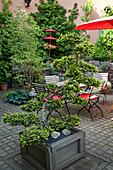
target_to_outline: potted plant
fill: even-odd
[[[38,169],[53,170],[59,169],[67,166],[84,155],[85,146],[84,141],[85,143],[85,134],[84,132],[74,128],[72,128],[79,125],[80,119],[76,115],[72,116],[72,115],[68,116],[68,114],[65,119],[63,116],[59,118],[50,118],[48,122],[48,125],[44,125],[44,124],[40,119],[40,117],[35,113],[31,113],[31,112],[28,114],[22,113],[18,113],[8,114],[3,117],[3,122],[8,122],[11,126],[22,125],[28,128],[27,129],[19,134],[19,136],[21,152],[22,157],[28,161],[35,167]],[[56,135],[59,135],[60,132],[60,136],[56,140]],[[50,136],[54,135],[55,137],[54,139]],[[30,128],[27,127],[31,126]],[[62,155],[63,152],[63,157]]]
[[[57,69],[62,68],[66,72],[64,76],[68,77],[68,81],[57,89],[55,84],[47,84],[46,88],[47,92],[42,93],[37,96],[37,101],[29,101],[28,104],[20,107],[26,111],[31,111],[28,113],[20,113],[6,114],[3,118],[3,123],[8,123],[12,126],[21,125],[28,127],[25,131],[20,134],[19,137],[21,148],[21,154],[23,158],[24,158],[32,164],[38,169],[55,170],[64,168],[79,158],[83,157],[85,148],[84,146],[85,144],[84,139],[85,141],[85,136],[83,131],[78,130],[73,127],[79,126],[80,119],[75,115],[64,113],[65,117],[57,114],[55,118],[52,117],[52,112],[62,108],[63,101],[67,101],[73,104],[80,104],[87,103],[87,101],[77,96],[77,94],[83,89],[78,85],[81,83],[88,85],[92,85],[97,87],[100,85],[100,81],[94,78],[90,77],[85,77],[83,73],[85,72],[97,72],[97,69],[93,66],[82,61],[76,64],[76,58],[73,56],[66,57],[66,56],[60,59],[56,59],[52,65]],[[64,129],[67,137],[57,141],[58,140],[54,139],[51,144],[50,140],[51,136],[57,137],[62,134]],[[60,97],[56,100],[53,98],[55,95],[62,96],[63,100],[62,101]],[[38,115],[34,112],[32,112],[36,110],[38,111]],[[68,130],[72,130],[70,136]],[[48,111],[51,113],[48,117]],[[41,100],[45,98],[47,100]]]
[[[2,61],[0,61],[0,84],[1,90],[6,91],[7,89],[7,85],[8,87],[7,83],[9,82],[11,76],[10,69],[10,63],[9,62],[5,62],[4,60]]]

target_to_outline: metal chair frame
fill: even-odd
[[[104,116],[103,113],[102,109],[97,105],[98,101],[99,101],[100,95],[93,95],[92,91],[93,93],[93,86],[90,93],[84,93],[84,95],[88,95],[87,94],[89,95],[89,99],[86,100],[88,100],[87,104],[83,104],[83,107],[79,110],[77,115],[79,116],[80,111],[81,111],[85,108],[89,113],[92,120],[93,120],[93,116],[91,110],[91,108],[95,105],[100,111],[102,115],[103,116]],[[96,97],[94,99],[91,97]],[[82,96],[82,94],[78,95],[81,96]],[[84,98],[83,96],[82,98]]]
[[[43,93],[48,92],[46,89],[44,84],[41,84],[33,83],[33,85],[37,95]],[[70,114],[69,107],[68,109],[67,101],[64,100],[68,113]],[[49,114],[47,116],[47,121],[49,117],[53,111],[50,112],[49,110]],[[58,97],[59,98],[62,100],[63,100],[62,96],[60,96],[56,94]],[[38,113],[41,109],[43,107],[40,107],[37,111],[37,115]],[[54,110],[58,113],[59,113],[60,117],[61,115],[61,114],[58,110]],[[54,93],[53,91],[52,93]],[[57,100],[57,99],[56,98],[56,100]]]
[[[93,92],[91,93],[96,94],[97,94],[101,97],[103,98],[103,105],[106,100],[106,93],[107,85],[106,81],[102,81],[102,85],[101,86],[97,88],[93,87]],[[92,86],[88,86],[85,91],[86,93],[87,90],[91,90]],[[104,96],[103,96],[100,94],[104,94]]]

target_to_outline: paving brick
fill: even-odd
[[[107,168],[105,169],[109,170],[113,170],[113,166],[109,165],[105,167]]]
[[[3,165],[2,166],[3,170],[4,169],[8,167],[8,166],[9,165],[5,164]]]
[[[3,149],[6,151],[7,151],[11,149],[10,147],[7,147]]]
[[[9,167],[4,170],[15,170],[13,168]]]
[[[87,155],[83,158],[77,161],[65,169],[66,170],[89,170],[87,169],[94,170],[101,170],[99,169],[105,170],[109,170],[113,166],[112,161],[113,163],[113,137],[112,130],[109,125],[113,124],[111,120],[112,116],[113,118],[113,113],[109,113],[106,117],[98,119],[97,117],[93,122],[92,122],[90,118],[82,117],[82,121],[80,124],[80,129],[84,130],[86,133],[86,147]],[[1,141],[0,142],[1,154],[0,163],[2,166],[6,166],[4,170],[12,170],[11,164],[14,165],[15,169],[25,169],[25,167],[22,163],[20,152],[18,137],[18,133],[24,129],[23,127],[18,126],[14,128],[11,127],[7,125],[2,122],[0,122],[0,134],[2,134],[0,137]],[[19,107],[12,104],[7,103],[7,105],[3,103],[3,100],[1,100],[1,92],[0,94],[0,106],[2,105],[1,111],[3,114],[8,112],[11,113],[21,111]],[[33,169],[32,165],[31,167],[27,169]],[[26,163],[23,161],[26,165],[27,167],[27,161]],[[19,158],[18,156],[16,157],[15,155],[19,155]],[[20,166],[19,162],[20,160],[21,164]]]

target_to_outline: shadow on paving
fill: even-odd
[[[85,153],[84,157],[75,162],[69,166],[64,168],[63,170],[99,170],[105,168],[108,164],[108,163],[98,158],[87,153]],[[2,168],[1,166],[1,170],[3,169],[12,170],[28,170],[30,169],[33,170],[37,169],[35,168],[29,163],[24,159],[22,158],[20,154],[17,155],[12,157],[5,160],[6,165],[9,165],[7,166],[11,168]]]

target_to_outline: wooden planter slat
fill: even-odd
[[[60,170],[64,168],[77,160],[84,156],[85,146],[85,133],[82,131],[75,128],[72,128],[78,132],[51,144],[41,145],[43,144],[28,146],[22,148],[21,146],[21,154],[23,158],[24,158],[35,167],[39,170]]]

